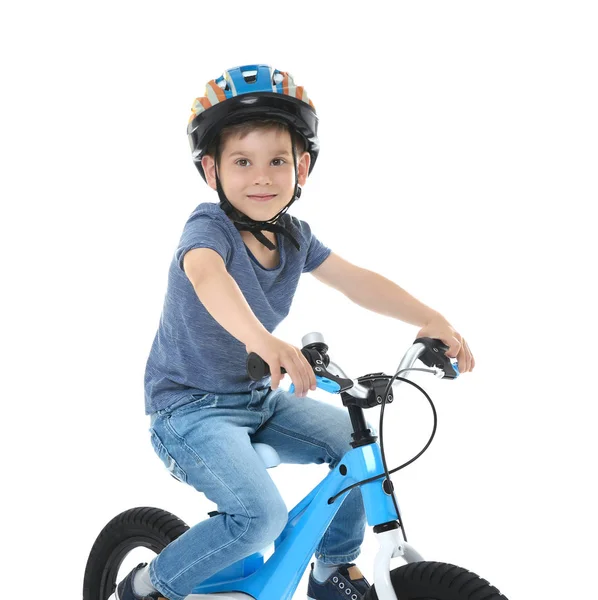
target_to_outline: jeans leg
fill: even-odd
[[[350,444],[352,428],[348,411],[344,408],[337,407],[307,397],[299,398],[279,388],[267,397],[268,418],[253,437],[253,442],[262,442],[270,445],[276,449],[283,463],[305,464],[312,463],[328,463],[330,469],[334,469],[345,453],[352,449]],[[360,488],[355,488],[348,494],[323,536],[316,550],[316,557],[324,563],[335,564],[351,562],[359,555],[367,521]],[[367,425],[374,431],[374,427]]]
[[[286,525],[288,517],[287,507],[263,464],[251,445],[250,434],[256,430],[262,419],[261,413],[247,408],[250,394],[236,395],[221,395],[159,417],[153,421],[152,430],[155,448],[166,452],[160,456],[178,476],[217,504],[217,509],[221,514],[204,520],[192,527],[169,545],[150,563],[150,581],[161,593],[172,600],[183,600],[201,582],[227,566],[265,547],[276,539]]]

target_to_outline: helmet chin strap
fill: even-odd
[[[216,185],[221,207],[228,216],[239,231],[249,231],[253,234],[255,238],[272,251],[277,247],[261,232],[264,230],[282,234],[290,240],[297,250],[300,250],[300,245],[292,234],[285,228],[277,223],[280,217],[285,214],[294,201],[299,199],[302,191],[298,184],[298,176],[297,161],[294,143],[292,143],[292,150],[295,169],[295,185],[293,197],[286,206],[273,217],[266,221],[257,221],[252,219],[234,207],[226,197],[222,188],[218,174],[218,169],[216,164]],[[216,156],[218,152],[218,148],[216,148]]]

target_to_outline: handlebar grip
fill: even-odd
[[[270,374],[270,369],[268,364],[255,352],[250,352],[247,358],[246,365],[247,373],[252,380],[257,381]],[[281,374],[286,374],[284,367],[281,367]]]

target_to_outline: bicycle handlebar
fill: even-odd
[[[365,375],[354,380],[350,379],[339,366],[331,361],[327,353],[328,349],[321,334],[316,331],[301,338],[303,346],[301,352],[312,367],[316,376],[316,386],[332,393],[344,392],[354,398],[363,400],[372,396],[373,385],[383,380],[388,382],[392,377],[381,373],[376,373]],[[442,378],[454,379],[458,377],[459,373],[456,360],[446,356],[448,346],[438,339],[425,337],[416,339],[404,355],[396,373],[411,369],[416,360],[420,359],[426,366],[438,369],[436,376],[442,374]],[[269,365],[257,354],[253,352],[248,355],[246,366],[249,377],[257,382],[270,373]],[[375,393],[376,402],[381,404],[382,398]],[[395,380],[393,385],[399,384],[402,380]],[[388,402],[392,402],[392,395],[389,394]],[[286,373],[285,369],[281,367],[281,373]]]

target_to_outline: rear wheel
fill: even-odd
[[[140,561],[135,562],[125,573],[118,573],[128,555],[133,555],[138,548],[145,548],[147,554],[151,556],[159,554],[165,547],[189,529],[188,525],[171,513],[161,509],[149,507],[138,507],[123,512],[115,517],[103,528],[92,547],[85,570],[83,590],[83,600],[107,600],[114,591],[117,583]]]
[[[392,570],[390,576],[393,587],[398,600],[508,600],[494,586],[474,573],[460,567],[451,564],[436,562],[422,561],[408,564]],[[365,600],[379,600],[373,585],[365,595]]]

